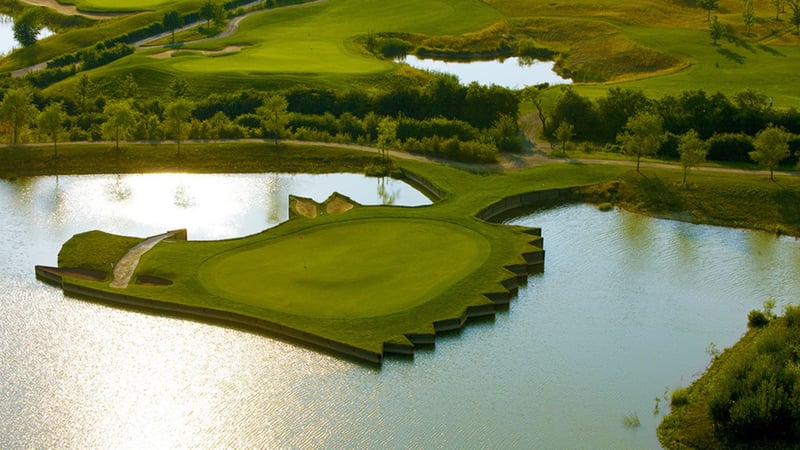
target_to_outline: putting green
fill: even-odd
[[[308,229],[303,232],[235,249],[209,259],[199,269],[199,281],[210,293],[235,301],[281,312],[321,318],[361,318],[383,316],[402,311],[427,302],[469,275],[485,262],[490,252],[490,246],[485,237],[464,227],[446,222],[417,219],[369,219],[343,222]]]

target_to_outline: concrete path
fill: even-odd
[[[138,265],[141,256],[151,249],[161,241],[174,236],[176,232],[168,232],[163,234],[151,237],[145,240],[133,247],[118,261],[114,267],[113,272],[114,280],[110,283],[110,287],[123,289],[127,287]]]

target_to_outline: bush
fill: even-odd
[[[800,358],[796,351],[800,342],[800,330],[789,323],[796,324],[798,311],[787,308],[788,315],[768,322],[755,338],[753,344],[732,355],[725,366],[721,367],[709,394],[709,412],[717,430],[726,442],[743,444],[755,442],[778,444],[784,442],[794,442],[800,435],[800,372],[797,368]],[[750,316],[768,315],[757,311]]]
[[[714,134],[709,140],[709,149],[707,157],[708,160],[719,161],[752,162],[748,154],[754,150],[752,140],[748,135],[737,133]]]
[[[679,407],[687,405],[689,402],[688,390],[684,388],[678,388],[672,392],[670,405],[673,407]]]
[[[761,311],[757,310],[752,310],[748,315],[748,327],[753,328],[762,328],[768,324],[769,320],[767,316]]]

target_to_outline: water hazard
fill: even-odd
[[[572,80],[563,78],[554,71],[554,62],[550,61],[526,60],[515,57],[506,58],[502,60],[476,61],[448,61],[419,58],[413,55],[408,55],[397,61],[406,63],[413,67],[433,72],[452,74],[458,77],[461,84],[468,85],[473,82],[484,85],[496,85],[514,89],[519,89],[529,86],[547,83],[551,85],[562,84],[571,84]]]
[[[178,226],[189,228],[190,239],[227,237],[259,231],[286,212],[282,203],[289,192],[322,200],[335,189],[366,204],[359,191],[381,200],[388,188],[364,177],[364,187],[350,190],[329,178],[319,193],[296,177],[265,175],[134,175],[45,178],[0,183],[0,379],[0,448],[223,448],[410,448],[542,448],[565,447],[656,448],[654,397],[691,381],[709,362],[705,349],[711,341],[721,348],[733,344],[746,328],[746,313],[771,296],[782,306],[800,291],[796,270],[800,261],[800,242],[758,233],[658,220],[617,211],[603,214],[590,206],[571,206],[528,215],[513,222],[543,227],[547,252],[546,273],[532,277],[506,313],[438,338],[436,348],[420,351],[413,360],[390,358],[380,370],[276,339],[211,325],[123,310],[70,298],[34,279],[33,264],[53,264],[60,245],[73,234],[95,228],[134,235],[154,234]],[[398,204],[417,204],[405,199],[407,186],[388,186]],[[625,428],[623,418],[634,413],[641,419],[640,428]]]

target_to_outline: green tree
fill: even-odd
[[[397,139],[398,122],[392,118],[386,117],[379,122],[378,127],[377,145],[380,150],[382,158],[388,161],[388,151],[394,144]]]
[[[532,86],[527,86],[520,91],[521,95],[524,100],[529,100],[535,106],[539,120],[541,124],[541,134],[545,136],[549,134],[547,117],[544,112],[543,103],[545,90],[549,87],[549,83],[545,83]]]
[[[11,144],[18,144],[21,132],[33,121],[38,112],[37,108],[33,105],[31,92],[23,88],[15,88],[7,91],[0,105],[0,120],[7,128],[11,130],[12,140]]]
[[[683,183],[686,184],[687,173],[689,168],[699,166],[707,157],[709,146],[708,142],[701,139],[696,131],[692,129],[680,136],[679,144],[677,149],[680,156],[680,162],[683,168]]]
[[[175,31],[183,25],[183,21],[181,16],[176,10],[172,10],[165,13],[163,17],[163,25],[164,29],[171,31],[171,40],[173,44],[175,41]]]
[[[120,140],[127,139],[130,135],[130,131],[136,126],[136,115],[133,109],[129,103],[124,101],[120,101],[107,104],[104,111],[106,116],[106,121],[103,126],[103,134],[107,139],[111,139],[115,141],[115,149],[119,151]]]
[[[38,34],[42,27],[42,17],[41,8],[25,8],[20,15],[14,19],[13,32],[14,37],[17,42],[24,47],[32,45],[37,41]]]
[[[117,86],[115,96],[118,99],[133,99],[138,96],[139,88],[138,84],[134,78],[133,74],[129,73],[122,79],[117,82]]]
[[[181,149],[181,144],[189,129],[192,110],[194,106],[189,100],[181,98],[171,103],[166,107],[165,114],[165,124],[171,136],[177,141],[178,147],[178,155],[180,155]]]
[[[784,8],[784,0],[772,0],[772,4],[775,6],[776,10],[776,21],[780,21],[780,13],[783,12]]]
[[[222,4],[214,2],[211,0],[207,0],[201,7],[199,14],[199,16],[207,21],[207,27],[210,28],[211,24],[211,20],[218,24],[224,20],[224,9]]]
[[[756,17],[755,14],[752,0],[743,0],[743,12],[742,16],[745,27],[746,32],[748,35],[751,31],[752,26],[755,22]]]
[[[274,139],[274,144],[277,149],[279,140],[285,132],[285,129],[288,122],[288,117],[287,113],[288,107],[288,102],[284,96],[280,95],[272,95],[265,100],[263,105],[257,109],[257,113],[262,119],[262,123],[268,135],[271,135]]]
[[[765,129],[759,131],[755,137],[753,144],[755,149],[749,153],[750,158],[761,166],[770,170],[770,179],[774,181],[774,171],[779,165],[781,161],[790,155],[788,143],[791,137],[790,133],[779,127],[771,125]]]
[[[800,35],[800,1],[796,0],[789,0],[788,2],[790,7],[792,11],[790,18],[790,23],[796,27],[795,33]]]
[[[573,125],[566,121],[562,121],[557,128],[555,132],[555,137],[560,147],[560,153],[566,156],[569,147],[573,136]]]
[[[511,115],[502,114],[493,124],[490,132],[493,139],[498,150],[505,152],[520,152],[523,147],[522,141],[518,133],[519,131],[517,122]]]
[[[697,0],[697,3],[702,9],[707,11],[707,23],[711,20],[710,14],[712,10],[715,10],[719,8],[719,0]]]
[[[622,145],[624,153],[636,160],[636,171],[640,172],[640,163],[641,157],[656,153],[665,138],[663,130],[663,122],[660,116],[656,114],[648,112],[641,112],[630,118],[626,124],[622,133],[618,135],[617,140]]]
[[[63,103],[59,102],[55,103],[52,103],[44,108],[38,117],[38,128],[52,139],[54,146],[54,158],[58,158],[57,144],[59,137],[63,130],[63,124],[66,118],[66,114],[64,110]]]
[[[725,34],[726,28],[718,19],[715,15],[711,20],[709,26],[709,32],[712,39],[712,44],[716,45],[718,40],[722,38]]]
[[[88,107],[91,99],[94,93],[94,85],[87,74],[83,73],[78,81],[75,93],[75,102],[79,112],[84,113],[88,112]]]
[[[177,78],[170,84],[170,93],[172,97],[176,99],[181,98],[187,95],[189,88],[188,83],[185,79],[181,78]]]

